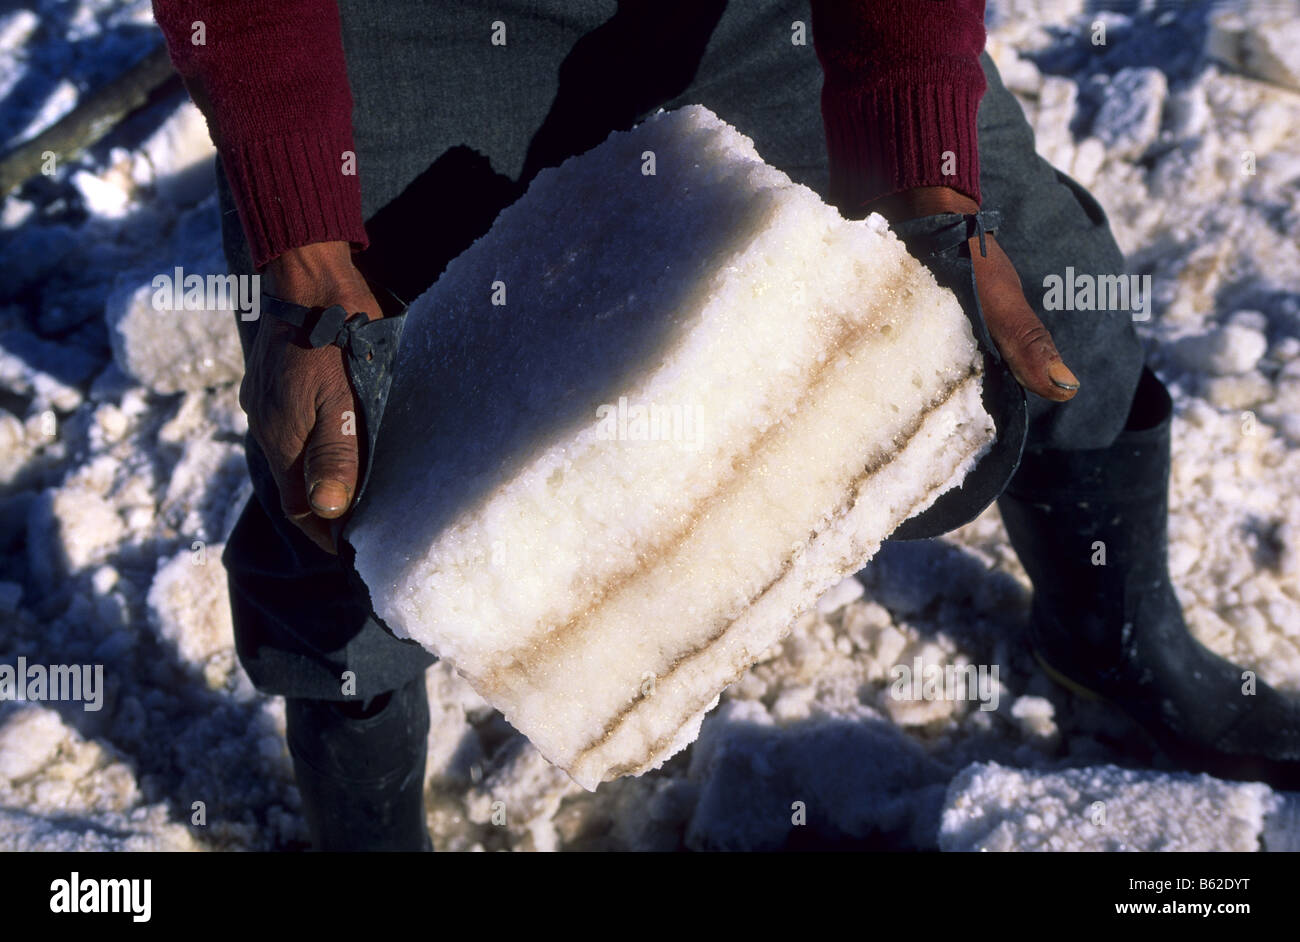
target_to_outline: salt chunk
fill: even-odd
[[[86,210],[92,214],[111,219],[119,219],[126,215],[131,206],[131,193],[129,187],[123,185],[130,182],[111,169],[103,173],[96,174],[83,170],[77,171],[72,178],[72,183],[81,196]]]
[[[949,784],[939,835],[942,851],[1068,850],[1073,851],[1257,851],[1265,819],[1279,802],[1266,785],[1228,783],[1206,776],[1140,771],[1104,766],[1070,769],[1057,772],[1007,768],[995,763],[973,763]]]
[[[535,178],[528,192],[410,308],[370,481],[349,533],[376,610],[393,630],[441,654],[550,760],[584,786],[657,767],[692,741],[721,691],[786,634],[795,616],[868,560],[891,530],[961,479],[992,439],[992,424],[980,402],[980,357],[960,306],[876,219],[852,223],[760,158],[752,143],[703,107],[664,113]]]
[[[779,723],[788,724],[808,717],[817,692],[816,688],[810,685],[799,685],[792,687],[785,688],[776,699],[772,705],[771,714]]]
[[[1206,385],[1206,394],[1210,401],[1223,408],[1238,410],[1251,408],[1271,398],[1273,394],[1273,385],[1257,371],[1253,370],[1239,375],[1215,376]]]
[[[23,47],[40,25],[40,20],[36,13],[27,9],[19,9],[0,16],[0,51],[8,55],[12,55]]]
[[[1272,351],[1273,357],[1280,362],[1288,364],[1292,361],[1300,359],[1300,337],[1288,336],[1279,340]]]
[[[114,507],[97,493],[85,488],[65,486],[45,491],[35,500],[28,512],[29,562],[39,583],[46,589],[59,589],[67,572],[79,572],[104,561],[125,535],[125,529]]]
[[[7,411],[0,408],[0,482],[9,483],[19,472],[30,456],[30,450],[27,446],[25,427],[21,420]]]
[[[1163,103],[1167,93],[1167,82],[1163,72],[1153,67],[1133,68],[1123,68],[1114,75],[1106,89],[1104,98],[1093,125],[1093,133],[1108,148],[1110,158],[1139,158],[1158,137]]]
[[[1165,106],[1165,120],[1171,137],[1178,140],[1194,137],[1202,133],[1211,118],[1211,111],[1204,88],[1200,85],[1195,85],[1170,96]]]
[[[215,544],[204,548],[201,554],[189,549],[182,550],[160,565],[151,585],[147,599],[150,623],[159,638],[174,644],[180,657],[191,664],[200,665],[215,655],[233,649],[233,632],[225,572],[220,560],[223,544]]]
[[[1269,325],[1268,318],[1262,311],[1244,309],[1235,311],[1229,318],[1229,323],[1233,324],[1263,333],[1267,333]]]
[[[100,361],[92,355],[69,344],[44,340],[24,330],[11,330],[0,334],[0,386],[18,395],[32,397],[34,406],[41,408],[51,406],[63,412],[73,411],[81,404],[83,397],[79,386],[89,380],[100,367]]]
[[[1072,176],[1085,187],[1093,185],[1097,179],[1108,156],[1104,144],[1095,137],[1090,136],[1081,141],[1076,149],[1071,169]]]
[[[1206,40],[1206,50],[1209,55],[1250,76],[1300,92],[1300,22],[1287,4],[1235,3],[1213,13],[1209,18]]]
[[[1077,109],[1078,87],[1074,81],[1057,76],[1045,76],[1038,97],[1038,106],[1034,116],[1035,143],[1040,154],[1055,165],[1069,166],[1073,161],[1073,137],[1070,129]]]
[[[818,601],[817,606],[819,611],[824,614],[830,614],[835,612],[861,597],[864,592],[863,586],[856,578],[849,576],[828,590]]]
[[[36,206],[34,202],[23,200],[11,195],[3,201],[3,208],[0,212],[0,229],[7,230],[14,230],[24,225],[35,214]]]
[[[121,440],[129,429],[129,422],[125,415],[113,403],[103,403],[95,411],[93,418],[95,432],[100,440],[107,445]]]
[[[118,811],[73,815],[61,814],[39,815],[17,810],[0,809],[0,852],[97,852],[196,851],[202,848],[187,827],[170,820],[168,806],[162,803],[140,810],[146,813],[128,815]]]
[[[49,91],[41,105],[28,123],[9,139],[13,142],[26,142],[50,127],[76,107],[81,94],[76,84],[71,79],[64,77]]]
[[[167,394],[233,383],[243,375],[243,359],[233,310],[178,310],[154,307],[155,289],[151,281],[112,293],[106,305],[110,341],[114,359],[121,370],[155,392]],[[204,278],[224,271],[224,266],[214,263],[186,274],[201,274]]]
[[[1053,736],[1058,731],[1054,719],[1054,708],[1051,702],[1045,698],[1036,696],[1021,696],[1016,699],[1011,708],[1011,714],[1025,732],[1031,735],[1044,738]]]
[[[913,739],[882,722],[846,722],[843,718],[816,716],[787,727],[776,726],[761,704],[728,702],[709,718],[705,732],[691,751],[689,778],[701,788],[684,837],[687,848],[704,851],[749,851],[782,849],[792,840],[840,842],[892,834],[904,848],[933,845],[934,822],[943,797],[942,775],[926,751]],[[807,815],[801,824],[793,820],[800,807]]]
[[[32,703],[9,710],[0,721],[0,780],[12,782],[24,779],[38,772],[53,759],[65,738],[67,731],[56,711]]]
[[[106,565],[96,569],[92,576],[92,584],[95,592],[100,595],[108,594],[118,582],[120,576],[115,568]]]
[[[152,169],[158,194],[174,204],[185,205],[198,201],[216,186],[214,158],[215,152],[205,120],[198,108],[187,99],[141,144],[141,152]]]
[[[1183,338],[1173,344],[1171,350],[1172,356],[1188,369],[1218,376],[1240,374],[1252,370],[1267,350],[1267,339],[1261,331],[1234,323],[1210,330],[1206,333]]]

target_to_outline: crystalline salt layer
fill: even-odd
[[[991,440],[993,427],[979,399],[979,357],[962,310],[876,217],[851,222],[759,157],[750,141],[700,105],[663,113],[536,178],[527,192],[410,309],[368,493],[349,534],[378,615],[400,636],[411,637],[448,660],[546,756],[584,786],[653,768],[690,743],[719,694],[787,631],[792,618],[872,556],[887,533],[960,481]],[[493,281],[506,284],[506,304],[493,304]],[[655,152],[655,175],[641,173],[646,150]]]

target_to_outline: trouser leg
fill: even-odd
[[[402,687],[360,703],[293,698],[286,699],[287,738],[313,847],[319,851],[431,851],[424,816],[423,787],[430,719],[427,695],[422,677],[417,677]]]
[[[1126,271],[1125,260],[1112,235],[1103,209],[1085,189],[1036,154],[1033,133],[1018,102],[1003,84],[989,56],[981,56],[988,87],[977,114],[983,207],[1001,211],[1003,221],[996,237],[1017,269],[1028,301],[1050,332],[1065,362],[1080,380],[1080,391],[1067,403],[1055,403],[1029,392],[1029,425],[1025,450],[1097,448],[1109,445],[1123,428],[1143,369],[1143,352],[1129,311],[1056,311],[1046,306],[1044,279],[1054,275],[1064,279],[1068,268],[1079,274],[1118,275]]]
[[[1049,674],[1080,692],[1102,697],[1132,718],[1180,766],[1225,777],[1259,779],[1292,789],[1300,779],[1300,706],[1263,683],[1245,684],[1242,669],[1209,651],[1190,635],[1167,572],[1167,532],[1172,413],[1168,391],[1144,363],[1130,311],[1051,311],[1044,306],[1045,276],[1126,275],[1123,256],[1115,244],[1100,206],[1086,191],[1033,153],[1033,132],[985,56],[989,92],[980,108],[981,181],[985,205],[1004,211],[1004,225],[997,235],[1019,272],[1028,299],[1051,332],[1065,360],[1080,379],[1080,392],[1068,403],[1054,404],[1030,394],[1030,434],[1022,464],[998,502],[1007,533],[1035,587],[1029,638]]]

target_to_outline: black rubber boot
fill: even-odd
[[[1139,384],[1125,429],[1108,449],[1028,451],[999,504],[1007,532],[1034,585],[1031,637],[1037,657],[1053,678],[1083,694],[1097,696],[1117,706],[1145,729],[1168,756],[1185,768],[1223,778],[1264,781],[1288,790],[1300,786],[1300,705],[1257,680],[1252,687],[1243,669],[1216,655],[1196,641],[1186,627],[1167,569],[1167,507],[1172,403],[1164,385],[1147,368]]]
[[[423,786],[430,718],[423,674],[405,686],[365,703],[290,698],[286,700],[287,737],[313,847],[319,851],[432,851],[425,820]]]

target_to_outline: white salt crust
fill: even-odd
[[[972,763],[949,783],[939,831],[939,847],[946,851],[1058,851],[1081,852],[1114,851],[1161,852],[1223,851],[1246,852],[1258,850],[1268,815],[1276,811],[1280,798],[1263,784],[1218,781],[1210,777],[1126,769],[1110,765],[1052,771],[1013,769],[994,763]]]
[[[376,465],[381,466],[350,535],[377,611],[393,629],[444,656],[546,756],[590,790],[603,780],[652,768],[689,743],[721,690],[786,633],[794,616],[868,560],[891,529],[960,480],[992,436],[992,423],[980,405],[977,350],[959,305],[875,218],[852,223],[760,159],[747,139],[700,106],[659,116],[538,178],[528,192],[411,307]],[[699,421],[666,440],[642,441],[599,421],[602,406],[625,400],[634,405],[682,406]],[[612,383],[581,385],[606,355],[627,360]],[[623,349],[639,324],[655,327],[640,349]],[[647,150],[657,157],[654,177],[639,173]],[[507,304],[491,304],[491,283],[504,284]],[[439,521],[418,539],[408,534],[430,519]],[[455,507],[448,488],[467,496]],[[496,343],[495,363],[481,352]]]

